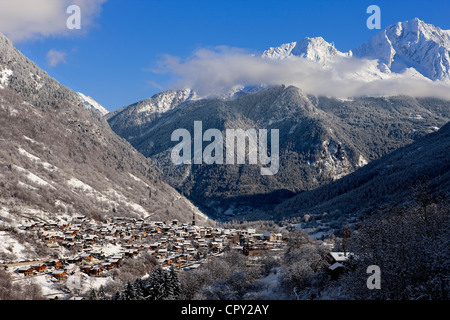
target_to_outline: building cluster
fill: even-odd
[[[221,254],[227,250],[238,250],[245,254],[250,255],[273,250],[279,250],[284,244],[281,234],[270,232],[259,234],[253,229],[241,230],[216,227],[205,227],[195,225],[195,220],[190,224],[181,224],[176,220],[169,222],[146,221],[142,219],[115,217],[101,223],[91,221],[83,216],[76,216],[70,222],[50,223],[33,223],[20,226],[24,230],[35,230],[41,239],[50,247],[57,247],[62,246],[74,252],[74,256],[20,267],[16,271],[21,274],[28,275],[45,272],[52,275],[57,280],[65,279],[76,271],[83,272],[91,276],[107,276],[110,270],[119,268],[124,259],[135,257],[142,253],[146,252],[154,256],[162,267],[173,266],[179,270],[187,270],[199,267],[208,257]]]

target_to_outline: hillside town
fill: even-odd
[[[84,216],[74,216],[71,221],[55,223],[33,223],[23,224],[18,228],[25,232],[32,231],[37,233],[41,241],[51,248],[65,247],[70,252],[76,252],[73,256],[37,262],[23,263],[13,270],[17,277],[26,277],[38,274],[45,274],[51,276],[54,281],[64,280],[70,275],[80,272],[95,277],[107,277],[112,269],[119,268],[124,259],[136,257],[140,254],[146,252],[154,256],[161,267],[168,268],[172,266],[178,271],[186,271],[200,267],[208,257],[217,256],[228,250],[236,250],[246,255],[258,255],[262,253],[281,251],[286,239],[282,239],[281,233],[267,232],[262,234],[253,229],[240,230],[215,227],[196,226],[194,214],[191,224],[180,224],[177,219],[169,222],[149,221],[134,218],[114,217],[100,223],[94,221]]]

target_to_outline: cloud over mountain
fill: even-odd
[[[266,50],[262,55],[254,54],[238,48],[220,47],[209,49],[200,49],[184,60],[168,55],[160,62],[158,72],[173,74],[175,87],[192,89],[202,96],[221,94],[236,86],[281,85],[294,85],[311,94],[342,98],[358,96],[380,96],[407,95],[415,97],[436,97],[450,100],[449,68],[446,67],[449,54],[450,42],[448,32],[415,19],[409,23],[397,24],[395,30],[399,30],[399,25],[408,26],[403,28],[403,33],[393,32],[393,26],[387,28],[354,52],[342,53],[322,38],[306,38],[302,40]],[[376,43],[381,43],[385,46],[390,43],[396,48],[378,50],[366,48],[378,48]],[[383,61],[386,51],[394,52],[388,65]],[[403,54],[401,48],[412,48],[410,56]],[[385,39],[395,35],[395,40],[391,43]],[[433,73],[429,68],[440,69]],[[437,75],[430,78],[430,74]]]

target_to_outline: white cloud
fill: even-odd
[[[189,58],[183,61],[179,58],[171,56],[164,57],[154,72],[171,74],[174,79],[173,87],[185,87],[193,89],[200,95],[221,94],[237,85],[295,85],[310,94],[338,97],[408,95],[417,97],[432,96],[450,100],[450,86],[446,84],[435,82],[420,76],[413,77],[401,74],[383,74],[376,68],[377,62],[373,60],[366,60],[354,58],[338,58],[327,67],[306,59],[297,57],[277,61],[266,59],[232,48],[221,47],[213,49],[200,49]]]
[[[51,49],[47,54],[46,56],[48,65],[52,67],[56,67],[58,64],[67,62],[65,60],[67,53],[63,51],[59,51],[54,49]]]
[[[81,10],[81,19],[82,23],[81,30],[83,32],[91,26],[101,10],[101,5],[107,0],[0,0],[0,31],[10,38],[13,41],[24,41],[37,38],[58,35],[67,35],[74,34],[74,30],[67,29],[67,19],[71,16],[66,12],[68,5],[78,5]]]

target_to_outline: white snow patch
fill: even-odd
[[[361,167],[366,166],[364,165],[368,164],[368,161],[361,155],[360,154],[358,161],[358,166]]]
[[[77,93],[81,99],[83,103],[87,108],[91,108],[97,111],[102,115],[105,115],[110,112],[92,98],[83,94],[79,92]]]
[[[28,158],[33,161],[36,161],[37,162],[41,160],[40,158],[33,155],[29,153],[25,150],[19,147],[19,154],[20,152],[23,156],[24,155]]]
[[[9,254],[11,254],[15,256],[15,261],[21,261],[27,259],[27,257],[24,253],[25,249],[26,249],[24,245],[21,244],[8,233],[4,231],[0,231],[0,253]]]
[[[31,161],[39,163],[46,169],[53,172],[58,171],[58,168],[57,168],[49,163],[41,160],[40,158],[30,153],[23,149],[24,148],[19,147],[19,153],[20,153],[30,159]]]
[[[155,189],[156,191],[156,189],[145,182],[139,178],[130,173],[128,173],[130,177],[134,180],[143,184],[154,191]]]
[[[43,144],[39,142],[38,142],[35,140],[31,138],[24,135],[23,134],[23,138],[28,141],[34,143],[32,144],[36,144],[42,146]]]
[[[2,69],[4,70],[0,70],[0,84],[4,86],[8,86],[9,82],[9,77],[12,76],[13,72],[12,70],[8,69]]]
[[[143,215],[145,219],[149,214],[148,211],[138,204],[128,201],[128,199],[116,190],[112,189],[109,189],[108,192],[113,198],[116,197],[119,201],[123,202],[127,205],[131,207],[134,211],[139,213]]]
[[[288,133],[290,135],[294,133],[297,128],[297,127],[299,123],[297,123],[293,125],[290,129]]]
[[[67,184],[73,188],[76,189],[82,189],[82,190],[91,192],[95,191],[92,187],[77,179],[73,177],[67,181]]]
[[[13,165],[13,168],[22,173],[27,177],[27,179],[36,184],[43,186],[47,186],[52,188],[53,189],[57,189],[54,187],[46,181],[33,173],[23,168],[16,165]]]

